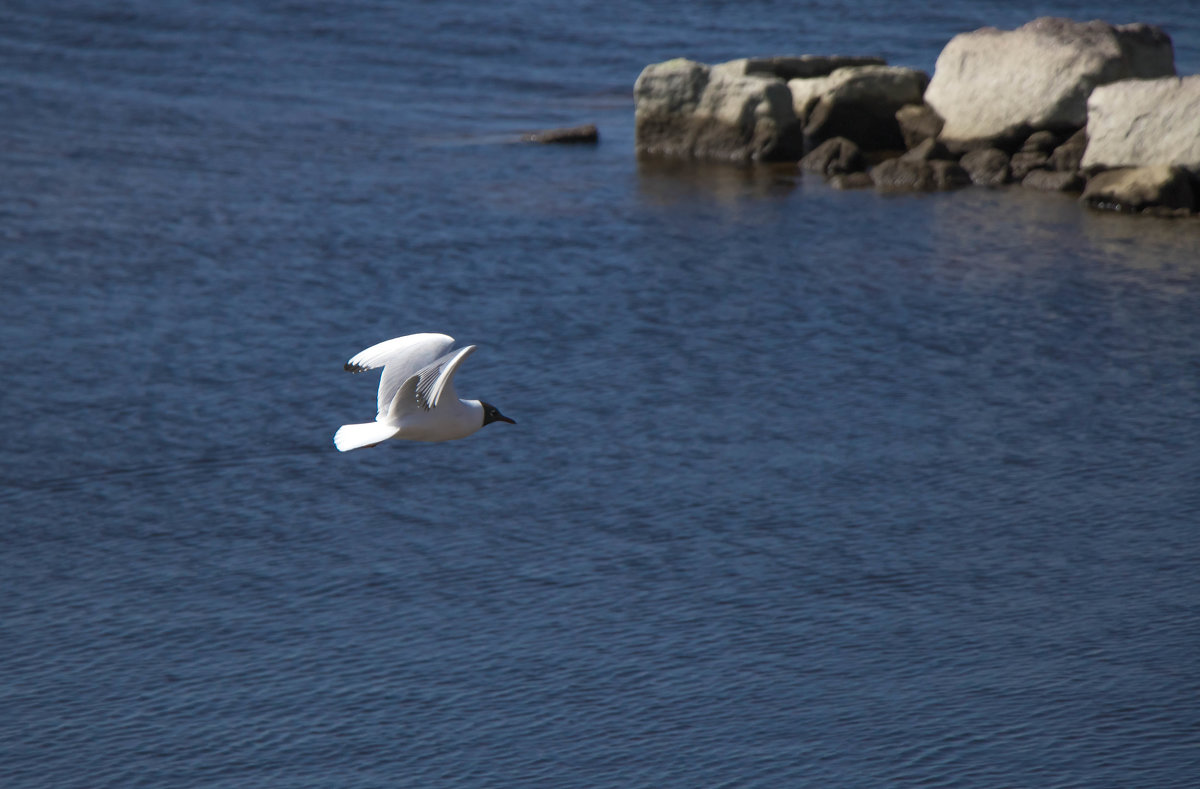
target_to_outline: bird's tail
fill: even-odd
[[[334,443],[338,450],[343,452],[354,449],[374,445],[393,436],[397,431],[396,426],[385,424],[377,421],[366,423],[342,425],[335,434]]]

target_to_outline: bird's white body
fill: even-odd
[[[444,334],[425,333],[395,338],[370,347],[351,358],[345,366],[348,371],[357,372],[383,367],[377,399],[377,416],[374,422],[343,425],[333,438],[340,452],[373,445],[388,439],[435,442],[464,438],[476,432],[489,421],[513,421],[478,400],[460,400],[455,392],[453,378],[459,366],[475,349],[473,345],[452,351],[454,339]],[[496,414],[489,420],[485,406]]]
[[[408,413],[398,420],[398,431],[393,437],[406,440],[435,442],[464,438],[478,431],[483,426],[483,409],[479,400],[464,400],[453,398],[448,402],[444,401],[434,410]]]

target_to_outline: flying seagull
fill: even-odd
[[[344,366],[345,370],[356,374],[383,366],[378,393],[378,413],[374,422],[344,425],[335,433],[334,442],[339,451],[373,446],[387,439],[437,442],[463,438],[474,433],[487,424],[498,421],[516,424],[513,420],[501,414],[495,406],[483,401],[459,399],[454,388],[453,378],[462,362],[477,349],[473,344],[453,351],[454,339],[444,334],[422,333],[399,337],[376,344],[355,355]]]

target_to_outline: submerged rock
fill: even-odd
[[[522,141],[547,144],[563,144],[594,143],[598,142],[599,138],[597,127],[592,124],[578,126],[544,130],[526,133],[522,137]]]
[[[890,192],[905,191],[938,191],[954,189],[971,184],[971,180],[964,169],[956,162],[945,160],[928,160],[917,158],[901,157],[882,162],[869,172],[877,189]]]
[[[1089,180],[1080,199],[1090,207],[1109,210],[1174,214],[1190,213],[1196,210],[1195,194],[1186,171],[1179,167],[1157,165],[1155,166],[1115,169],[1099,173]]]
[[[829,179],[828,183],[835,188],[842,190],[869,188],[875,184],[868,173],[860,171],[861,172],[848,173],[835,175]]]
[[[843,137],[836,137],[826,141],[804,157],[799,164],[801,169],[811,172],[815,172],[828,176],[863,171],[864,163],[860,148],[853,142]]]
[[[1084,186],[1085,180],[1080,173],[1073,171],[1057,171],[1042,169],[1037,169],[1029,172],[1021,182],[1022,186],[1043,191],[1072,192],[1079,192]]]

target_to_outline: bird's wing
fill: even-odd
[[[470,345],[442,357],[418,373],[420,380],[417,389],[417,398],[425,410],[437,407],[444,394],[448,398],[456,397],[453,382],[453,377],[464,360],[476,350],[476,345]]]
[[[457,397],[453,383],[453,377],[463,361],[476,350],[476,346],[471,345],[449,353],[437,359],[408,378],[397,388],[395,396],[388,406],[385,419],[389,421],[395,421],[405,414],[417,410],[428,411],[438,406],[443,400]]]
[[[381,413],[376,420],[389,424],[398,424],[401,417],[409,413],[419,410],[420,406],[416,398],[417,387],[420,381],[420,375],[412,375],[398,388],[386,414]]]
[[[453,345],[454,339],[444,334],[424,333],[404,336],[381,342],[362,351],[350,359],[345,365],[345,370],[356,373],[383,367],[377,399],[377,420],[384,421],[399,389],[411,377],[417,374],[424,368],[447,353]]]

